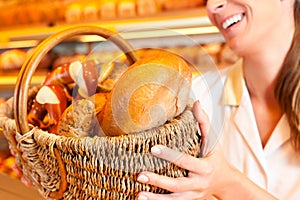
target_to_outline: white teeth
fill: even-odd
[[[240,22],[243,16],[242,14],[238,14],[236,15],[235,15],[232,17],[228,19],[224,22],[223,23],[222,25],[223,29],[226,29],[235,23],[239,22],[239,20]]]

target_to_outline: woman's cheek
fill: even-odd
[[[215,26],[216,26],[216,22],[212,14],[210,14],[207,10],[207,15],[211,23]]]

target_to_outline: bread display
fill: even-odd
[[[34,48],[30,48],[29,50],[21,49],[16,49],[18,48],[14,49],[11,49],[7,50],[0,54],[0,70],[19,70],[22,66],[24,62],[27,57],[31,52]],[[51,67],[52,63],[55,58],[55,55],[50,52],[51,53],[46,54],[43,58],[39,66],[39,68],[49,69]]]
[[[79,137],[84,136],[105,135],[116,136],[149,129],[161,125],[182,112],[186,105],[189,90],[191,75],[198,75],[197,66],[204,66],[224,68],[231,65],[238,60],[238,57],[230,52],[227,45],[220,43],[212,43],[202,47],[196,46],[166,48],[165,50],[153,49],[142,49],[135,51],[140,60],[128,68],[125,57],[116,53],[101,52],[90,55],[90,58],[102,57],[103,61],[96,61],[100,63],[93,70],[93,63],[85,73],[79,73],[82,65],[85,61],[86,56],[82,54],[71,56],[61,56],[53,62],[53,69],[45,79],[43,84],[49,86],[49,90],[44,88],[38,94],[45,90],[44,94],[48,97],[42,101],[36,100],[29,114],[28,118],[31,123],[43,129],[59,134],[70,136],[67,131],[78,129],[77,133],[73,136]],[[47,114],[46,110],[53,109],[58,113],[58,107],[48,107],[55,101],[55,97],[50,99],[52,92],[58,90],[64,92],[58,92],[57,101],[67,102],[59,112],[63,119]],[[154,77],[158,78],[158,83],[148,84],[150,74]],[[54,88],[52,83],[62,82],[62,90],[58,87]],[[76,109],[81,110],[74,112],[71,103],[77,104]],[[93,74],[88,78],[83,78],[83,74]],[[39,105],[35,105],[38,101],[43,102],[43,106]],[[92,99],[88,97],[97,92]],[[188,63],[178,56],[180,54]],[[72,102],[75,100],[81,100],[78,102]],[[69,70],[68,66],[73,66]],[[166,102],[159,104],[156,102]],[[35,113],[39,109],[39,114]],[[90,123],[80,123],[86,121]],[[88,66],[86,62],[84,66]],[[39,97],[44,95],[36,95]]]
[[[35,126],[53,133],[66,136],[82,137],[87,136],[116,136],[138,132],[161,126],[169,120],[173,119],[184,111],[187,105],[191,86],[192,74],[187,62],[179,56],[166,50],[152,49],[138,50],[137,53],[139,60],[125,70],[124,65],[120,64],[114,65],[114,70],[110,71],[110,75],[100,82],[98,74],[101,70],[98,65],[89,64],[78,61],[63,65],[53,71],[46,77],[42,87],[38,91],[34,102],[28,115],[28,122]],[[105,79],[112,79],[116,79],[110,88],[101,92],[101,84],[103,84]],[[87,78],[81,77],[84,74],[93,74]],[[92,81],[98,78],[98,82]],[[98,85],[98,93],[95,87]],[[81,70],[86,70],[86,72],[81,72]]]
[[[151,16],[158,13],[197,8],[204,6],[204,0],[110,0],[88,1],[77,0],[65,1],[58,0],[48,1],[39,1],[35,0],[31,1],[21,1],[19,0],[11,2],[3,1],[2,6],[0,1],[0,24],[4,26],[15,26],[27,24],[34,24],[53,25],[63,23],[73,24],[75,23],[94,22],[103,20],[133,18],[139,16]]]

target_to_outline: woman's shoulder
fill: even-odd
[[[203,82],[210,83],[215,83],[217,81],[222,81],[224,84],[224,81],[226,78],[231,68],[232,67],[225,67],[227,68],[219,69],[215,69],[207,71],[193,78],[192,85],[203,84]]]
[[[196,77],[193,78],[192,85],[192,93],[198,94],[196,97],[201,94],[207,95],[204,93],[208,93],[216,90],[220,93],[222,93],[225,81],[226,81],[230,68],[230,67],[219,70],[211,70],[201,74]]]
[[[242,66],[242,60],[240,59],[234,64],[230,66],[220,69],[217,68],[208,70],[193,78],[192,85],[192,91],[194,92],[198,92],[206,88],[207,89],[221,93],[222,93],[225,83],[227,79],[231,72],[232,71],[236,71],[233,69],[241,68]]]

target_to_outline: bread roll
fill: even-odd
[[[64,112],[58,124],[57,130],[59,135],[77,137],[93,136],[99,134],[99,125],[98,121],[96,117],[102,111],[104,106],[106,102],[106,98],[107,98],[105,93],[98,93],[86,99],[82,99],[74,101]]]
[[[166,10],[179,10],[183,9],[194,8],[198,6],[204,5],[204,1],[202,0],[165,0],[161,3],[163,4],[162,7]]]
[[[150,15],[154,14],[158,12],[158,7],[155,0],[137,0],[136,3],[137,7],[137,11],[138,15],[144,16],[145,15]]]
[[[67,9],[65,15],[65,19],[67,23],[77,23],[82,21],[83,17],[83,10],[81,5],[76,3],[72,3],[74,4],[70,4],[70,5]]]
[[[113,19],[117,17],[117,0],[101,0],[100,17],[100,18],[105,19]]]
[[[19,24],[29,24],[30,22],[29,11],[27,6],[25,5],[27,4],[23,4],[21,3],[14,8],[17,10],[17,14],[16,17]]]
[[[55,53],[54,53],[51,51],[49,52],[43,57],[38,65],[38,69],[44,68],[45,70],[45,68],[49,69],[53,66],[52,65],[53,62],[56,57]],[[35,48],[31,48],[27,50],[27,56],[29,56],[32,51],[34,51]]]
[[[136,1],[134,0],[119,0],[117,7],[117,13],[120,18],[135,17],[137,15],[136,10]]]
[[[26,58],[27,54],[25,50],[19,49],[10,49],[12,50],[8,50],[3,53],[2,54],[0,57],[0,69],[8,70],[19,69],[21,68]]]
[[[6,6],[0,7],[1,11],[0,9],[0,17],[1,23],[5,26],[13,26],[18,24],[17,16],[18,14],[18,9],[15,8],[15,5],[11,5],[13,6]]]
[[[183,112],[187,104],[190,91],[192,75],[187,63],[181,57],[169,52],[161,50],[155,50],[151,51],[146,51],[146,57],[145,55],[135,63],[121,76],[108,96],[106,104],[103,111],[98,118],[102,129],[106,135],[113,136],[128,134],[145,130],[162,125],[168,120],[177,116]]]
[[[38,3],[34,4],[29,4],[28,3],[27,8],[29,12],[27,13],[29,16],[30,22],[33,23],[41,23],[43,20],[43,10],[44,10],[42,6],[42,4],[37,4]]]
[[[58,11],[58,6],[57,2],[50,2],[46,3],[41,3],[41,5],[37,8],[35,9],[39,9],[41,13],[43,16],[43,22],[48,24],[49,25],[56,22],[59,16]],[[59,6],[61,6],[60,4]]]
[[[97,5],[93,3],[92,3],[85,5],[83,8],[83,17],[85,21],[95,21],[99,19],[99,9]]]
[[[54,68],[56,68],[65,64],[71,63],[77,61],[85,61],[83,60],[87,57],[85,55],[81,54],[75,54],[77,55],[69,56],[60,56],[56,59],[53,61],[52,66]]]

